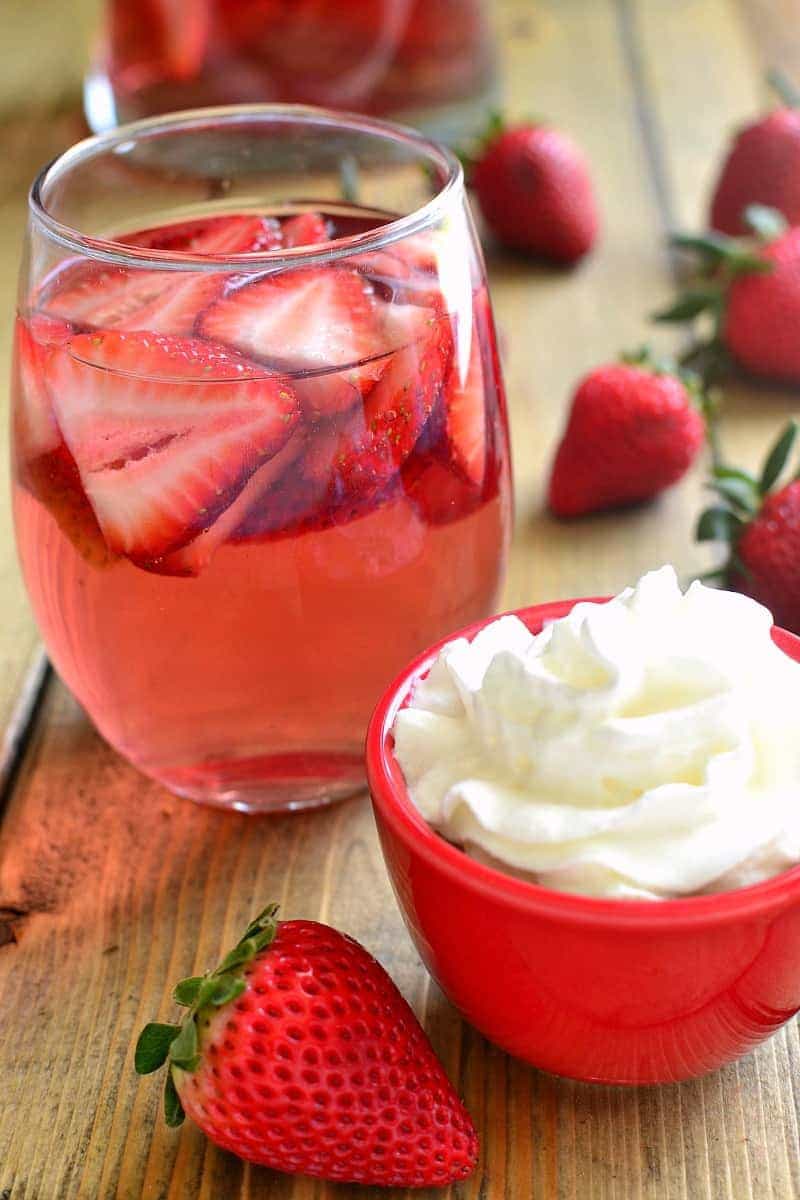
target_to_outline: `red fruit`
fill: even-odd
[[[309,211],[299,214],[284,221],[282,229],[283,244],[288,248],[292,248],[330,241],[330,233],[327,224],[322,216],[318,213]]]
[[[772,613],[776,624],[800,635],[800,480],[796,480],[765,498],[760,510],[742,532],[737,544],[737,556],[744,570],[732,570],[731,586],[764,604]]]
[[[769,609],[778,625],[800,635],[800,482],[795,469],[789,483],[781,485],[800,431],[797,421],[791,421],[780,433],[768,453],[758,478],[742,470],[732,470],[716,456],[709,487],[718,494],[716,502],[701,515],[697,527],[697,540],[725,542],[729,547],[729,557],[721,568],[712,573],[725,584],[757,600]]]
[[[164,1109],[168,1124],[177,1125],[187,1113],[213,1142],[247,1160],[282,1171],[338,1181],[400,1187],[442,1186],[471,1174],[477,1160],[478,1140],[469,1116],[456,1095],[415,1016],[383,968],[359,943],[327,926],[310,921],[275,922],[276,906],[270,906],[251,924],[240,943],[213,974],[179,983],[174,997],[190,1009],[183,1025],[148,1025],[136,1046],[135,1067],[141,1075],[169,1065]]]
[[[724,163],[712,198],[710,222],[712,228],[731,235],[742,235],[749,232],[743,216],[745,209],[752,204],[768,206],[782,212],[790,224],[800,224],[800,112],[790,108],[780,108],[745,128],[737,135]]]
[[[504,130],[491,139],[472,170],[471,181],[487,224],[499,240],[512,248],[559,262],[570,263],[582,257],[594,244],[598,230],[598,214],[588,165],[580,148],[562,132],[546,126],[526,124]]]
[[[177,272],[126,267],[98,266],[81,260],[62,267],[49,281],[39,303],[45,313],[70,322],[78,328],[142,330],[180,335],[191,333],[197,313],[219,295],[228,277],[221,272]],[[275,244],[272,223],[266,218],[243,215],[212,218],[126,235],[119,240],[137,246],[157,250],[182,251],[200,256],[221,256],[267,250]]]
[[[160,47],[163,64],[170,77],[180,80],[191,80],[202,67],[207,49],[211,25],[211,13],[210,0],[153,0],[154,15],[160,34]],[[143,15],[139,18],[144,21],[147,16]]]
[[[81,482],[110,549],[143,566],[157,569],[161,560],[205,531],[218,543],[222,536],[218,519],[230,507],[255,471],[282,448],[299,416],[296,397],[281,381],[265,377],[258,367],[241,357],[194,339],[109,331],[76,336],[50,359],[46,377],[59,426],[80,473]]]
[[[383,374],[365,401],[363,426],[356,437],[347,435],[341,439],[334,457],[335,473],[331,489],[349,495],[371,496],[380,491],[399,470],[414,448],[436,405],[451,361],[453,347],[452,334],[448,319],[427,313],[424,318],[425,335],[392,355]],[[427,310],[415,310],[421,315]]]
[[[262,252],[277,248],[283,243],[280,223],[275,218],[243,214],[210,216],[153,227],[118,236],[117,240],[125,244],[160,251],[179,252],[201,255]]]
[[[637,503],[651,498],[682,477],[696,457],[705,437],[702,418],[692,405],[686,387],[678,378],[639,366],[614,364],[595,369],[579,385],[573,397],[568,423],[553,464],[549,488],[549,506],[556,515],[566,517]]]
[[[487,433],[485,383],[482,361],[482,351],[475,324],[472,330],[472,341],[465,376],[455,361],[444,393],[445,425],[452,460],[463,473],[468,482],[478,487],[482,486],[486,469]]]
[[[85,561],[96,567],[105,567],[114,561],[116,557],[106,544],[94,513],[81,484],[78,468],[63,440],[53,449],[25,463],[21,470],[21,482],[47,509],[60,529]]]
[[[15,363],[20,385],[20,393],[14,408],[15,452],[21,460],[32,460],[57,448],[62,441],[44,379],[46,365],[54,345],[67,339],[70,331],[65,323],[42,317],[34,318],[29,325],[18,316],[15,326]]]
[[[231,291],[201,316],[197,327],[202,336],[222,342],[270,365],[272,369],[293,373],[310,373],[306,378],[293,381],[304,404],[311,412],[330,414],[352,407],[367,393],[388,366],[390,352],[419,336],[420,315],[412,308],[384,303],[376,294],[369,280],[343,267],[329,266],[298,269],[259,279]]]
[[[724,340],[728,348],[742,366],[756,374],[789,381],[800,380],[800,240],[800,226],[789,231],[758,251],[759,257],[773,264],[772,269],[765,273],[743,273],[734,278],[728,293],[723,332]]]

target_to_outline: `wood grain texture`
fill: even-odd
[[[758,1051],[723,1072],[681,1086],[634,1090],[594,1087],[553,1079],[509,1058],[465,1025],[426,975],[405,933],[385,875],[367,801],[363,797],[318,814],[257,819],[202,810],[172,797],[128,767],[99,740],[62,686],[50,686],[0,827],[0,1196],[7,1200],[316,1200],[403,1195],[294,1179],[247,1166],[216,1150],[192,1127],[170,1132],[158,1121],[158,1085],[132,1074],[133,1039],[144,1020],[170,1017],[169,984],[214,962],[257,906],[273,897],[293,916],[325,919],[358,937],[384,962],[420,1016],[483,1134],[483,1162],[472,1179],[440,1195],[469,1200],[784,1200],[800,1195],[800,1034],[794,1021]],[[698,221],[725,133],[763,101],[759,70],[771,47],[759,0],[503,0],[498,11],[511,112],[548,114],[582,140],[593,161],[605,217],[602,249],[572,274],[539,269],[496,252],[489,255],[494,302],[505,340],[517,480],[517,530],[506,603],[617,589],[646,568],[670,559],[687,572],[710,561],[691,547],[691,525],[700,502],[700,472],[649,509],[563,526],[541,512],[545,471],[575,376],[648,333],[643,317],[668,294],[675,269],[663,245],[667,225]],[[731,449],[752,461],[765,437],[797,404],[796,395],[740,384],[733,389],[727,416]],[[8,202],[14,212],[31,158],[67,132],[30,127],[26,162],[16,164]],[[11,616],[27,623],[18,593],[9,595]]]

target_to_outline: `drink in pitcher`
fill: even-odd
[[[463,136],[482,127],[493,95],[495,71],[484,0],[108,0],[95,69],[86,83],[86,110],[91,126],[97,130],[125,121],[164,112],[212,104],[282,101],[399,117],[440,136]]]

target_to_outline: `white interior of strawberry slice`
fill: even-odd
[[[319,412],[336,412],[348,407],[368,391],[384,371],[388,354],[419,337],[422,318],[412,307],[386,303],[360,273],[336,266],[297,269],[243,284],[212,305],[198,320],[199,333],[231,346],[259,360],[285,371],[311,373],[304,395],[311,408]]]
[[[59,426],[77,465],[84,489],[110,548],[144,565],[151,564],[208,530],[239,495],[255,471],[284,447],[300,415],[297,399],[284,379],[266,376],[262,369],[240,357],[195,339],[109,331],[75,336],[63,349],[54,352],[48,364],[47,380]]]

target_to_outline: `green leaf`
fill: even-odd
[[[134,1064],[135,1070],[138,1074],[143,1075],[151,1073],[159,1069],[167,1059],[170,1047],[181,1028],[177,1025],[161,1023],[150,1023],[143,1028],[136,1043]]]
[[[732,256],[736,256],[741,251],[736,239],[723,234],[713,233],[698,235],[675,233],[670,236],[669,241],[672,246],[679,249],[688,250],[699,253],[712,263],[719,263]]]
[[[745,484],[754,489],[758,486],[756,481],[752,475],[738,468],[729,467],[723,464],[718,464],[714,469],[713,474],[715,479],[736,479],[740,480]]]
[[[218,967],[216,974],[222,974],[253,959],[258,949],[254,938],[250,937],[244,939],[227,954]]]
[[[800,92],[786,74],[778,68],[772,68],[766,75],[767,81],[787,107],[795,108],[800,107]]]
[[[174,1064],[189,1072],[194,1071],[199,1063],[197,1031],[195,1020],[191,1017],[185,1021],[171,1044],[169,1051],[170,1060]]]
[[[186,978],[180,981],[173,990],[173,999],[180,1005],[186,1007],[190,1007],[194,1004],[203,983],[205,976]]]
[[[720,293],[718,289],[705,289],[685,292],[670,306],[651,314],[651,320],[662,323],[689,321],[704,312],[718,309],[720,301]]]
[[[240,976],[229,974],[224,974],[214,978],[213,983],[213,988],[210,993],[207,1003],[219,1007],[237,998],[247,988],[246,980]]]
[[[798,425],[795,420],[791,420],[776,440],[768,455],[762,471],[758,486],[762,496],[767,494],[777,481],[784,470],[796,441],[798,433]]]
[[[171,1127],[178,1127],[184,1122],[185,1114],[170,1070],[167,1075],[164,1092],[164,1109],[166,1124]]]
[[[738,535],[744,524],[741,518],[727,508],[720,506],[714,506],[704,511],[698,521],[695,535],[697,541],[731,541]]]
[[[753,483],[734,477],[723,477],[714,479],[708,486],[715,491],[735,509],[748,516],[752,516],[757,510],[759,498],[757,488]]]
[[[776,239],[788,230],[788,223],[782,213],[776,209],[762,204],[751,204],[745,208],[743,218],[745,222],[761,241],[770,242]]]
[[[280,907],[278,903],[272,902],[265,907],[250,923],[244,933],[242,940],[248,939],[263,930],[270,928],[274,931],[275,919]]]

